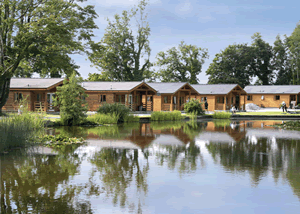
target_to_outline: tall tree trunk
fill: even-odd
[[[10,83],[11,77],[7,75],[3,75],[1,76],[0,77],[0,113],[2,113],[2,107],[6,104],[8,97],[10,89]]]

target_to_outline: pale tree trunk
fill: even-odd
[[[7,101],[10,89],[10,82],[11,78],[10,76],[4,75],[5,76],[0,76],[0,113],[2,113],[2,108],[5,104]]]

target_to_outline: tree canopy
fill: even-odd
[[[9,91],[10,79],[13,75],[20,76],[30,76],[33,72],[37,72],[43,76],[47,75],[64,73],[70,75],[77,67],[69,55],[75,53],[85,51],[87,43],[93,35],[92,30],[96,27],[94,20],[97,16],[93,5],[82,6],[78,3],[85,0],[54,0],[50,1],[42,0],[5,0],[0,2],[0,110],[6,102]]]
[[[208,50],[192,45],[185,44],[182,40],[178,47],[179,48],[173,47],[165,52],[159,52],[156,57],[157,59],[156,65],[159,66],[159,70],[156,76],[163,82],[188,82],[194,84],[198,83],[197,75],[201,73],[202,69],[202,65],[204,64],[206,58],[208,58]]]
[[[252,79],[253,75],[250,68],[250,64],[252,59],[251,52],[251,48],[245,44],[233,44],[235,45],[230,45],[224,50],[220,53],[216,54],[216,55],[209,67],[206,73],[209,77],[208,83],[211,84],[227,83],[230,84],[239,84],[242,88],[250,84]]]
[[[109,20],[104,36],[99,43],[93,43],[92,47],[92,51],[89,55],[90,60],[101,72],[105,72],[109,77],[111,79],[115,81],[140,81],[151,77],[151,73],[149,70],[151,64],[149,60],[150,54],[149,38],[150,34],[150,28],[147,19],[147,15],[145,11],[147,4],[148,4],[146,0],[141,0],[136,8],[135,6],[131,11],[123,11],[121,15],[116,14],[113,21]],[[132,26],[132,19],[136,19],[136,24]],[[141,62],[143,58],[146,59],[144,63]],[[136,28],[136,31],[132,30]]]

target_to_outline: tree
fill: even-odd
[[[274,43],[273,51],[274,49],[274,69],[277,71],[275,84],[278,85],[288,85],[292,83],[293,73],[292,74],[291,59],[290,52],[288,46],[288,40],[287,36],[283,42],[278,34]]]
[[[251,47],[252,47],[253,58],[251,64],[252,73],[255,75],[262,81],[263,85],[267,85],[272,84],[273,79],[274,77],[272,59],[273,61],[273,49],[271,45],[263,40],[260,34],[261,33],[255,33],[251,38],[253,39]]]
[[[85,0],[54,0],[50,1],[42,0],[3,0],[0,4],[0,111],[6,102],[8,97],[11,76],[29,76],[34,72],[44,75],[55,73],[65,73],[69,75],[73,72],[76,66],[68,54],[77,53],[84,51],[85,41],[89,41],[92,36],[92,29],[97,28],[93,21],[97,16],[92,5],[81,6],[76,2],[81,2]]]
[[[112,81],[112,79],[110,79],[109,75],[105,72],[100,73],[102,74],[94,73],[89,73],[88,75],[88,79],[87,77],[86,81]]]
[[[60,111],[61,121],[63,125],[69,125],[67,126],[77,125],[84,121],[85,118],[87,117],[85,113],[86,113],[88,108],[87,107],[85,99],[87,96],[85,93],[84,89],[79,85],[80,79],[75,76],[74,72],[68,81],[66,77],[63,83],[63,86],[59,87],[57,87],[57,90],[54,105],[59,107]]]
[[[203,49],[194,45],[186,45],[182,40],[178,47],[179,48],[173,47],[166,51],[166,53],[162,51],[157,54],[157,61],[155,65],[160,66],[159,71],[157,74],[158,78],[160,78],[162,82],[188,82],[194,84],[198,83],[197,75],[201,73],[202,66],[204,63],[206,58],[208,58],[208,53],[206,49]]]
[[[149,60],[150,54],[150,50],[148,37],[150,36],[150,28],[147,19],[147,14],[145,13],[145,9],[148,4],[146,0],[141,0],[138,5],[130,11],[123,11],[121,16],[117,14],[114,16],[115,20],[113,22],[109,20],[105,35],[100,42],[92,44],[92,51],[89,55],[90,60],[98,69],[107,73],[110,79],[117,81],[139,81],[151,77],[151,73],[149,70],[151,64]],[[137,31],[133,32],[133,26],[131,26],[131,21],[134,17],[136,21],[136,26]],[[141,61],[145,56],[145,61],[142,65]]]
[[[299,84],[300,84],[300,59],[299,61],[300,55],[300,23],[298,23],[296,27],[290,37],[288,37],[288,42],[289,49],[291,53],[291,58],[292,76],[292,82],[294,85]]]
[[[211,84],[227,83],[238,84],[244,88],[245,86],[250,84],[252,79],[253,73],[251,72],[250,65],[252,58],[251,52],[253,49],[246,44],[236,44],[232,45],[229,45],[225,50],[220,53],[216,54],[216,55],[209,67],[206,73],[209,77],[208,83]]]

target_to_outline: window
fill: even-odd
[[[164,98],[164,103],[168,103],[168,97],[166,95]]]
[[[275,98],[275,100],[280,100],[280,96],[278,95],[276,95]]]
[[[148,96],[147,98],[147,102],[152,102],[153,100],[152,96]]]
[[[217,97],[217,103],[224,103],[224,97]]]
[[[207,99],[207,97],[201,97],[201,102],[205,102]]]
[[[177,102],[176,97],[175,95],[173,98],[173,103],[176,105]]]
[[[15,92],[14,97],[15,102],[18,102],[22,100],[23,98],[23,97],[22,93],[16,93]]]
[[[252,95],[248,95],[247,98],[248,101],[252,101]]]
[[[106,102],[106,95],[99,95],[99,102],[101,103],[102,102]]]

